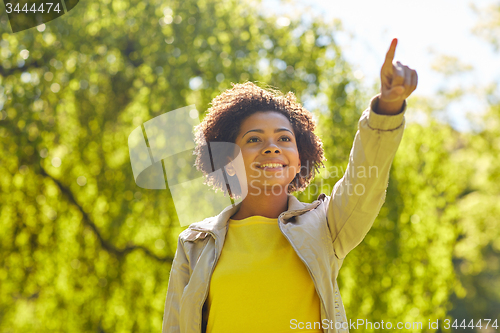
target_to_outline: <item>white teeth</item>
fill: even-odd
[[[264,164],[260,165],[260,168],[268,167],[275,168],[279,167],[283,167],[283,165],[282,164],[274,163],[266,163],[268,164]]]

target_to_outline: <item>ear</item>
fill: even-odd
[[[301,163],[299,159],[298,167],[299,171],[296,173],[300,173],[301,171]]]

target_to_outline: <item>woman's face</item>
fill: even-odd
[[[279,190],[287,193],[288,185],[300,170],[300,159],[295,136],[292,125],[286,117],[280,113],[272,111],[260,111],[251,115],[241,123],[240,129],[235,142],[240,148],[245,168],[248,190],[248,195],[259,195],[263,192],[278,195]]]

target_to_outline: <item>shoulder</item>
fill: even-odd
[[[207,236],[207,232],[201,232],[203,231],[193,230],[189,228],[179,234],[179,238],[183,243],[187,241],[191,242],[195,241],[199,239],[203,239]]]
[[[323,193],[321,193],[316,200],[310,203],[302,202],[298,200],[294,197],[289,200],[289,205],[288,210],[281,215],[284,221],[295,221],[297,218],[303,222],[298,224],[313,222],[316,223],[318,219],[323,219],[324,215],[325,208],[325,204],[328,205],[329,197]]]
[[[306,214],[308,213],[314,216],[316,216],[317,219],[321,221],[327,221],[327,211],[331,200],[331,196],[327,195],[324,193],[320,193],[317,198],[317,199],[312,202],[311,204],[314,208],[308,211]]]
[[[200,239],[204,239],[208,234],[208,232],[201,231],[207,228],[207,226],[212,225],[215,221],[215,217],[211,217],[202,221],[193,223],[186,229],[179,234],[179,239],[182,243],[186,242],[193,242]]]

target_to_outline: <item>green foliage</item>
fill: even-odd
[[[470,136],[469,144],[464,149],[462,161],[464,165],[469,165],[473,172],[468,179],[469,192],[460,201],[458,207],[460,217],[458,224],[460,234],[454,250],[454,263],[458,278],[464,289],[463,293],[458,293],[453,297],[454,305],[451,315],[456,318],[462,317],[477,318],[500,318],[500,189],[498,185],[500,181],[500,97],[496,91],[487,95],[491,103],[489,109],[483,116],[483,130]]]

